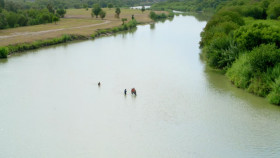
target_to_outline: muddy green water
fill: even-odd
[[[193,158],[235,158],[239,157],[258,158],[277,158],[280,154],[280,107],[268,104],[265,99],[254,96],[234,87],[223,75],[208,70],[199,55],[199,49],[200,33],[206,23],[191,16],[177,16],[171,21],[149,25],[139,26],[134,32],[101,38],[91,41],[78,42],[32,51],[11,57],[7,60],[0,60],[0,158]],[[138,94],[136,98],[130,95],[124,96],[123,91],[126,87],[129,92],[132,87],[136,88]],[[101,87],[96,86],[100,80]]]

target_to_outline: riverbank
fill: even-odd
[[[119,19],[114,17],[114,9],[104,9],[107,13],[106,19],[102,20],[98,18],[91,18],[89,10],[81,9],[69,9],[64,19],[56,25],[52,24],[41,25],[25,27],[4,30],[0,32],[0,57],[5,58],[9,55],[18,52],[35,49],[42,47],[63,43],[75,40],[81,40],[90,39],[105,35],[117,33],[117,32],[129,30],[133,28],[138,24],[144,24],[149,23],[154,21],[149,18],[149,11],[141,12],[140,10],[130,9],[123,9]],[[124,23],[120,20],[123,18],[127,19],[129,22]],[[132,14],[136,20],[128,20],[132,18]],[[34,30],[34,32],[25,32],[28,30]],[[166,13],[164,12],[156,12],[159,13]]]
[[[200,47],[203,48],[203,55],[206,59],[209,66],[215,69],[222,70],[229,79],[234,85],[258,96],[266,98],[272,104],[280,105],[280,54],[280,45],[279,41],[280,37],[280,33],[279,20],[272,16],[275,14],[271,12],[274,6],[272,2],[266,6],[263,6],[263,1],[253,4],[247,1],[241,6],[234,6],[233,3],[228,3],[215,13],[215,14],[207,24],[201,35]]]

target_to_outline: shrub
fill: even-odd
[[[269,68],[273,67],[278,63],[280,62],[280,52],[274,44],[269,44],[265,45],[262,45],[252,50],[249,55],[249,62],[252,67],[253,70],[262,72],[266,72],[268,69]]]
[[[2,49],[0,46],[0,58],[7,58],[9,52],[7,48],[6,47],[2,47]]]
[[[232,67],[227,70],[226,75],[231,81],[233,84],[240,88],[246,89],[249,86],[251,77],[253,76],[253,71],[250,64],[248,59],[248,55],[246,54],[242,55],[232,64]]]
[[[260,24],[255,24],[241,27],[237,30],[234,33],[234,38],[235,38],[238,45],[243,49],[251,50],[255,47],[260,46],[258,45],[264,44],[275,43],[279,48],[280,46],[280,27],[272,27],[272,26],[267,24],[259,23]]]
[[[267,97],[267,99],[268,99],[270,103],[280,105],[280,78],[277,78],[275,82],[274,84],[273,82],[272,88],[273,86],[272,90]]]

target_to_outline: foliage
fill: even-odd
[[[99,13],[101,19],[104,19],[106,15],[106,12],[101,9],[101,11]]]
[[[278,19],[278,18],[280,15],[280,5],[279,1],[275,0],[274,2],[270,4],[268,9],[267,12],[269,18],[272,19]]]
[[[122,31],[130,30],[136,27],[137,25],[137,21],[135,20],[130,20],[130,21],[120,26],[109,29],[105,29],[99,30],[90,36],[93,38],[95,38],[102,35],[109,33],[116,33]]]
[[[109,3],[108,6],[108,8],[111,8],[109,9],[113,8],[113,4],[111,3]]]
[[[143,5],[141,9],[142,13],[145,11],[145,7]]]
[[[2,49],[0,46],[0,58],[7,58],[8,54],[8,49],[6,47],[2,47]]]
[[[122,24],[124,25],[124,22],[128,20],[126,19],[128,18],[122,18],[122,22],[123,22]]]
[[[207,53],[206,55],[208,62],[208,64],[212,67],[220,69],[225,69],[229,68],[238,56],[239,55],[239,51],[238,48],[234,42],[233,39],[225,35],[221,37],[215,37],[212,43],[204,49]]]
[[[226,75],[231,81],[234,85],[240,88],[247,89],[250,83],[250,80],[253,74],[253,71],[251,67],[249,62],[248,61],[248,56],[246,55],[241,55],[240,58],[233,63],[232,67],[227,70]]]
[[[96,17],[97,18],[101,10],[101,8],[99,4],[95,4],[92,9],[93,16],[94,14]]]
[[[273,67],[278,63],[280,62],[280,52],[277,47],[273,44],[269,44],[265,45],[263,44],[258,47],[255,48],[250,52],[249,57],[249,62],[251,66],[255,71],[266,72],[268,68],[272,68]]]
[[[56,12],[62,19],[66,13],[66,10],[61,8],[57,10]]]
[[[55,23],[55,25],[58,20],[59,22],[59,19],[56,15],[55,17],[54,15],[53,20]]]
[[[252,50],[253,48],[258,46],[262,44],[266,44],[273,43],[277,45],[279,48],[280,44],[280,27],[274,27],[270,25],[261,23],[258,24],[248,25],[240,28],[234,32],[234,38],[235,38],[238,45],[243,49]]]
[[[114,17],[119,18],[119,16],[121,12],[120,8],[118,6],[115,11],[116,15],[116,16]]]
[[[86,39],[86,37],[78,35],[63,35],[63,36],[56,38],[46,40],[31,42],[33,43],[26,43],[15,45],[11,45],[3,48],[7,50],[9,54],[16,52],[19,52],[29,50],[36,49],[42,47],[53,45],[61,43],[65,43],[71,41],[79,39]]]
[[[149,15],[149,16],[151,19],[157,21],[155,20],[159,20],[169,18],[173,18],[174,17],[174,13],[173,12],[169,12],[169,13],[167,16],[165,13],[157,14],[153,11],[151,11]]]

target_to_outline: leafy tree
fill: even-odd
[[[14,26],[15,28],[18,21],[18,17],[17,14],[13,13],[10,13],[7,17],[7,21],[9,25],[9,27],[13,28]]]
[[[59,9],[56,11],[58,15],[62,18],[63,18],[66,13],[66,10],[64,9]]]
[[[113,8],[113,4],[111,3],[109,3],[108,6],[109,9]]]
[[[269,18],[272,19],[277,19],[280,15],[280,4],[278,3],[271,3],[268,9],[267,13]]]
[[[143,5],[141,9],[142,13],[145,11],[145,7]]]
[[[8,25],[7,20],[4,14],[0,14],[0,29],[3,29],[7,27]]]
[[[115,11],[117,19],[118,17],[119,19],[119,16],[121,12],[120,8],[118,6]]]
[[[97,16],[95,17],[97,18],[101,10],[101,8],[99,4],[95,4],[93,7],[92,11],[93,15]]]
[[[4,0],[0,0],[0,8],[4,8],[5,6],[5,1]]]
[[[101,19],[103,20],[105,18],[106,14],[106,12],[101,9],[101,11],[99,13]]]
[[[250,53],[249,58],[249,62],[252,67],[253,70],[257,71],[264,72],[268,70],[268,68],[274,67],[276,64],[280,62],[280,52],[275,45],[276,44],[268,44],[266,45],[260,45],[260,46],[253,49]]]
[[[260,44],[264,44],[275,43],[279,48],[280,46],[280,28],[265,24],[261,23],[257,24],[255,24],[247,26],[241,27],[237,30],[234,33],[234,37],[239,47],[246,50],[251,50],[255,47],[262,45]]]
[[[50,13],[54,13],[55,11],[52,5],[50,3],[49,5],[48,3],[47,8]]]
[[[28,22],[27,16],[26,18],[24,15],[20,15],[20,17],[18,19],[18,24],[21,26],[26,26]]]
[[[127,21],[127,18],[122,18],[123,26],[124,24],[124,22]]]
[[[0,58],[7,58],[8,54],[8,49],[4,47],[2,49],[0,46]]]
[[[58,20],[59,22],[59,18],[57,16],[53,16],[52,22],[53,20],[55,23],[55,25]]]

